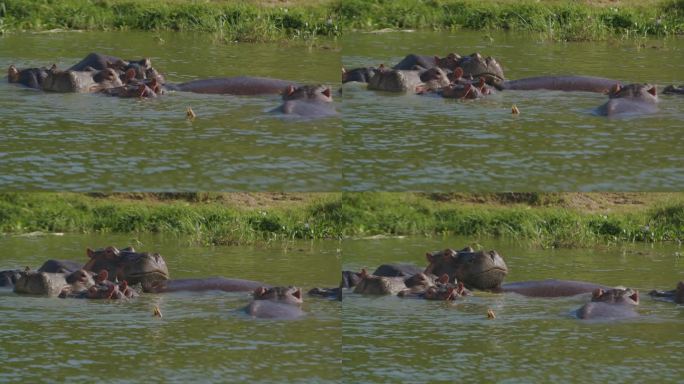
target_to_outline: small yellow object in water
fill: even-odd
[[[487,312],[487,318],[490,319],[495,319],[496,317],[494,311],[492,309],[488,309]]]
[[[196,118],[196,114],[195,113],[192,109],[191,107],[187,107],[186,112],[186,116],[188,119],[192,119]]]
[[[154,316],[161,318],[163,317],[159,307],[155,305],[153,315]]]
[[[518,115],[516,114],[520,114],[520,112],[516,105],[514,104],[511,109],[512,113],[513,114]]]

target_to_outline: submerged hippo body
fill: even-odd
[[[14,286],[14,292],[20,294],[27,294],[47,296],[57,297],[68,284],[66,280],[66,274],[62,273],[52,273],[32,271],[27,271],[21,273]]]
[[[11,65],[8,70],[8,83],[17,83],[32,88],[42,90],[44,81],[48,74],[49,69],[44,67],[38,68],[19,69],[15,66]]]
[[[684,281],[680,281],[677,285],[676,289],[667,291],[662,291],[654,290],[648,293],[649,295],[655,298],[667,301],[671,301],[678,304],[684,304]]]
[[[14,287],[17,281],[21,276],[22,270],[17,269],[15,270],[6,270],[0,271],[0,287]]]
[[[67,260],[58,260],[50,259],[43,263],[41,267],[37,270],[40,272],[61,273],[70,273],[81,269],[82,264],[75,261]]]
[[[378,267],[372,274],[376,276],[395,277],[410,277],[422,272],[424,269],[414,265],[410,264],[383,264]]]
[[[639,298],[638,291],[627,288],[613,288],[611,289],[597,289],[593,292],[591,301],[580,308],[575,313],[579,319],[604,319],[629,318],[639,316],[635,309],[639,302]]]
[[[299,319],[307,314],[299,308],[303,301],[301,291],[301,289],[294,287],[274,287],[272,288],[260,287],[254,290],[254,300],[245,308],[245,312],[255,318],[278,319]]]
[[[269,286],[261,282],[239,279],[234,279],[219,277],[210,277],[212,278],[192,279],[180,279],[159,281],[154,283],[150,286],[143,286],[145,291],[157,293],[167,292],[190,291],[214,291],[237,292],[245,292],[252,291],[260,287],[267,287]]]
[[[342,75],[342,83],[353,82],[358,82],[367,83],[374,75],[378,69],[375,67],[360,67],[348,71],[343,68]]]
[[[283,93],[283,104],[274,110],[274,112],[279,112],[287,115],[311,118],[316,117],[323,117],[336,116],[337,112],[332,103],[332,98],[330,88],[325,86],[319,85],[314,86],[306,85],[300,87],[288,86]]]
[[[537,297],[557,297],[572,296],[592,292],[598,289],[602,289],[606,290],[611,288],[606,286],[587,282],[566,280],[547,279],[549,280],[516,282],[504,284],[496,291],[501,292],[508,292],[515,293],[526,296]]]
[[[640,114],[648,114],[658,112],[657,104],[658,100],[656,87],[649,84],[630,84],[623,87],[619,85],[614,86],[609,93],[609,101],[597,108],[596,113],[601,116],[616,117]]]
[[[299,85],[291,81],[269,78],[242,76],[227,78],[217,78],[197,80],[178,84],[168,84],[167,88],[171,90],[207,94],[255,95],[280,94],[290,86],[298,87]]]
[[[620,81],[606,78],[586,76],[541,76],[502,82],[502,88],[506,90],[546,90],[569,91],[578,91],[602,93],[606,93],[617,84],[620,84]]]
[[[681,86],[669,85],[664,88],[662,93],[665,94],[675,94],[684,95],[684,85]]]

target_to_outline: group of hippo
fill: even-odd
[[[484,57],[479,53],[474,53],[468,56],[461,56],[455,53],[450,53],[444,58],[410,54],[391,68],[381,65],[377,67],[364,67],[348,70],[342,69],[342,83],[357,82],[366,83],[369,90],[437,95],[445,98],[464,99],[478,99],[496,91],[513,90],[545,90],[593,92],[607,95],[609,100],[595,110],[597,114],[605,116],[618,116],[632,114],[656,112],[658,99],[656,86],[649,84],[624,84],[617,80],[597,77],[581,76],[546,76],[526,78],[515,80],[506,80],[501,66],[497,60],[491,57]],[[664,93],[677,94],[684,94],[684,87],[671,86],[665,88]]]
[[[12,287],[15,293],[67,298],[122,300],[135,297],[142,293],[156,293],[190,291],[252,292],[252,302],[242,309],[253,318],[296,319],[305,316],[305,312],[300,308],[303,301],[302,289],[296,287],[272,286],[256,281],[218,277],[198,279],[171,279],[166,262],[158,253],[137,252],[131,247],[121,249],[111,246],[95,250],[87,249],[88,261],[84,264],[73,261],[55,260],[47,260],[37,271],[29,268],[0,271],[0,287]],[[310,294],[315,295],[321,290],[315,288]]]
[[[353,293],[371,295],[393,295],[431,300],[455,300],[462,296],[471,295],[473,290],[487,291],[497,293],[514,293],[530,297],[564,297],[591,293],[591,300],[573,313],[580,319],[604,319],[625,318],[639,316],[635,309],[639,302],[639,294],[637,290],[621,287],[611,287],[587,282],[564,280],[550,280],[502,283],[508,271],[505,261],[496,251],[476,251],[469,247],[457,251],[450,249],[426,253],[428,264],[424,269],[410,264],[383,264],[370,275],[365,269],[360,272],[342,271],[342,287],[349,289],[353,289]],[[656,299],[684,304],[684,282],[679,282],[675,290],[667,291],[650,291],[650,295]]]
[[[338,115],[334,107],[330,88],[322,85],[303,85],[292,81],[259,77],[240,76],[236,77],[203,79],[176,84],[167,83],[164,76],[153,67],[149,58],[138,60],[124,60],[120,58],[96,53],[91,53],[78,63],[66,69],[58,69],[57,66],[19,69],[13,64],[8,69],[8,83],[16,83],[35,89],[52,92],[96,93],[120,97],[151,98],[160,96],[170,91],[190,92],[205,94],[244,95],[281,95],[284,102],[272,112],[309,118],[333,116]]]

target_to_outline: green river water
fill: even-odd
[[[304,296],[305,319],[290,321],[254,320],[240,310],[250,302],[248,293],[198,292],[193,293],[145,294],[126,302],[115,302],[21,296],[0,287],[0,382],[169,382],[173,383],[204,382],[332,382],[340,380],[341,339],[340,302]],[[265,248],[251,247],[201,247],[189,245],[187,239],[141,236],[134,240],[129,236],[67,235],[39,237],[1,237],[0,241],[3,251],[0,255],[0,270],[28,266],[37,267],[48,258],[84,260],[86,247],[133,244],[138,250],[159,252],[166,259],[172,278],[223,276],[255,280],[277,285],[296,285],[305,291],[315,286],[335,286],[339,280],[339,242],[288,243],[286,247]],[[161,319],[152,316],[154,306],[159,306],[163,315]]]
[[[680,148],[683,142],[684,97],[660,95],[659,114],[619,119],[609,119],[591,114],[592,110],[608,100],[604,95],[583,92],[533,91],[503,91],[480,100],[458,101],[430,97],[369,91],[356,82],[344,85],[343,116],[343,159],[345,190],[439,191],[631,191],[681,190],[684,185],[684,156]],[[597,76],[620,80],[624,83],[647,82],[660,85],[684,83],[684,39],[641,41],[574,43],[544,43],[537,35],[497,34],[458,31],[451,33],[352,33],[344,36],[342,60],[345,68],[396,64],[408,53],[444,56],[451,51],[466,55],[476,52],[495,57],[502,65],[507,79],[549,75],[580,75]],[[511,115],[511,108],[515,103],[521,115]]]
[[[552,278],[580,280],[636,288],[640,293],[639,318],[620,321],[588,321],[575,319],[572,312],[589,300],[590,295],[552,299],[528,298],[514,294],[495,294],[479,292],[451,303],[407,299],[391,296],[366,296],[350,293],[345,296],[342,317],[343,359],[343,376],[351,382],[402,382],[605,383],[610,382],[681,383],[684,376],[681,353],[684,348],[684,313],[682,305],[653,301],[647,294],[651,289],[673,289],[679,280],[684,280],[684,263],[681,259],[681,247],[670,245],[629,245],[598,249],[542,250],[507,241],[478,239],[484,248],[497,250],[505,259],[510,270],[506,282]],[[396,262],[426,265],[425,252],[449,247],[461,248],[473,241],[461,238],[350,240],[344,243],[343,270],[356,270],[367,266],[371,271],[381,263]],[[497,318],[487,319],[487,309],[493,309]]]
[[[3,190],[138,191],[196,191],[200,190],[243,191],[332,191],[341,189],[340,157],[341,127],[338,118],[310,120],[284,118],[268,112],[280,105],[279,96],[245,97],[176,93],[150,100],[122,99],[84,94],[46,94],[1,81],[0,86],[0,186]],[[201,34],[114,32],[87,32],[89,33],[13,34],[0,39],[0,69],[15,63],[18,68],[56,65],[67,69],[91,52],[99,52],[130,59],[150,57],[154,67],[164,74],[168,82],[180,82],[203,78],[246,75],[285,79],[305,83],[320,83],[336,86],[340,80],[340,56],[336,49],[310,49],[306,47],[268,44],[233,44],[216,42],[214,36]],[[185,117],[186,107],[191,107],[198,117],[190,123]]]

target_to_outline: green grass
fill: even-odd
[[[606,203],[613,194],[480,194],[429,195],[406,193],[307,194],[305,198],[280,203],[273,201],[248,207],[230,194],[90,195],[63,193],[0,194],[0,233],[15,234],[32,232],[111,233],[161,233],[188,237],[198,244],[233,245],[299,239],[333,239],[382,235],[457,235],[473,237],[501,237],[518,239],[544,247],[578,247],[625,242],[650,242],[681,241],[684,237],[684,194],[636,194],[641,201],[630,205]],[[575,204],[579,198],[610,205],[607,209],[585,208]],[[287,194],[295,198],[299,194]]]
[[[248,41],[312,40],[320,37],[331,38],[339,36],[343,31],[356,30],[366,31],[384,29],[454,30],[463,28],[477,30],[498,30],[537,33],[548,39],[560,41],[599,40],[615,37],[669,36],[684,33],[684,0],[607,1],[511,0],[365,0],[295,1],[285,2],[262,0],[257,1],[143,0],[0,0],[0,31],[67,29],[93,30],[196,31],[216,33],[227,41]]]

